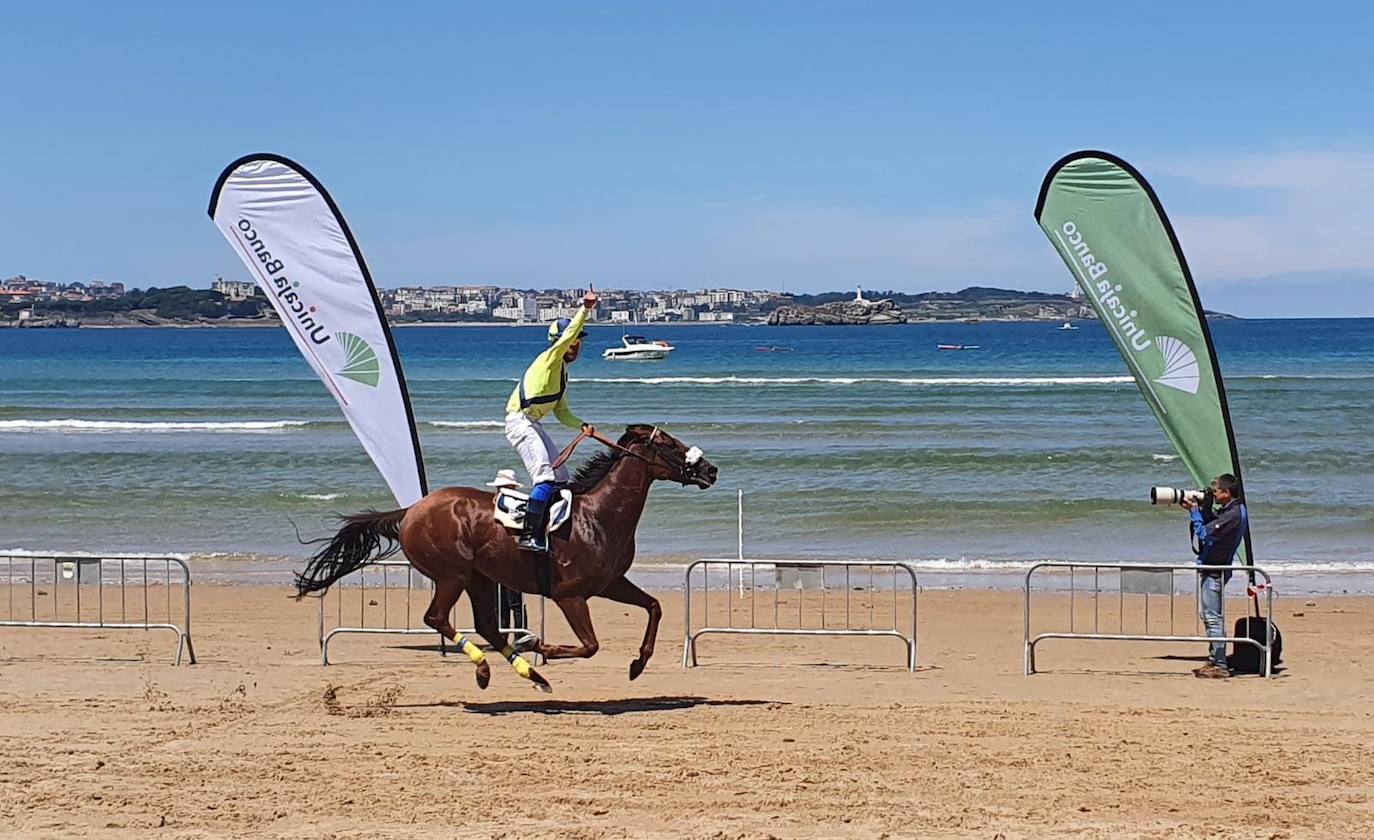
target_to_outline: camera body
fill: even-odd
[[[1204,508],[1210,508],[1214,505],[1213,491],[1210,487],[1205,489],[1183,489],[1171,487],[1157,486],[1150,489],[1150,500],[1152,505],[1172,505],[1181,503],[1186,500],[1191,501]]]

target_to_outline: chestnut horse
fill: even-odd
[[[508,643],[498,628],[497,584],[524,593],[546,592],[562,611],[580,644],[574,646],[545,644],[541,639],[522,648],[537,651],[548,659],[591,657],[599,647],[585,599],[596,596],[646,609],[649,619],[637,659],[630,664],[629,679],[638,677],[652,655],[661,613],[659,603],[625,577],[634,559],[636,531],[652,482],[663,479],[706,489],[715,483],[719,471],[700,454],[656,427],[632,424],[616,444],[597,436],[611,451],[599,453],[580,469],[573,487],[576,493],[571,519],[551,540],[551,557],[545,558],[519,550],[515,537],[494,519],[492,493],[469,487],[452,487],[434,491],[409,508],[385,512],[372,511],[346,516],[341,530],[313,555],[296,581],[298,597],[323,591],[342,577],[401,550],[413,566],[435,582],[434,595],[424,617],[425,623],[452,641],[475,663],[477,684],[485,689],[491,672],[481,649],[455,632],[448,616],[464,590],[469,594],[476,631],[524,677],[546,692],[551,686]]]

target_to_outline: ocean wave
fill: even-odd
[[[920,386],[997,386],[1008,387],[1128,384],[1134,381],[1131,376],[1024,376],[1002,377],[769,377],[734,376],[705,377],[691,376],[640,377],[624,377],[572,379],[573,382],[644,385],[707,385],[792,386],[878,384]]]
[[[326,493],[322,494],[301,494],[299,498],[314,500],[327,501],[335,500],[344,497],[345,493]]]
[[[961,558],[924,558],[899,561],[919,572],[944,573],[995,573],[1024,575],[1034,564],[1050,561],[1017,559]],[[1288,574],[1334,574],[1374,572],[1374,560],[1362,561],[1356,560],[1325,563],[1304,561],[1292,562],[1275,561],[1260,564],[1256,567],[1276,576],[1278,589],[1282,592],[1282,578],[1277,576]],[[675,558],[656,561],[653,557],[636,560],[638,566],[657,566],[684,568],[691,562]],[[748,561],[760,564],[764,568],[787,563],[788,559],[771,559],[761,558]],[[859,563],[872,562],[880,565],[891,564],[894,560],[877,558],[852,558]],[[1150,564],[1143,561],[1119,561],[1127,567]],[[712,558],[712,564],[732,562],[730,558]],[[1111,561],[1104,561],[1103,571],[1116,568]],[[789,559],[822,560],[831,558],[810,557]],[[1236,565],[1237,573],[1242,573],[1245,567]]]
[[[487,428],[504,428],[504,422],[497,420],[478,420],[474,421],[427,421],[427,425],[442,428],[462,428],[466,429]]]
[[[118,560],[127,559],[135,560],[172,558],[184,561],[192,560],[192,554],[176,552],[93,552],[82,550],[65,550],[47,551],[17,548],[0,549],[0,555],[40,559],[47,558],[65,559],[70,558]]]
[[[1363,380],[1374,379],[1374,374],[1350,372],[1343,373],[1315,374],[1242,374],[1228,375],[1225,379],[1252,380],[1294,380],[1298,381],[1315,380]]]
[[[1175,455],[1152,453],[1151,456],[1152,460],[1164,462],[1171,462],[1177,460],[1179,456]]]
[[[272,432],[310,425],[310,421],[294,420],[250,421],[133,421],[87,420],[69,418],[48,420],[21,419],[15,420],[0,420],[0,432],[9,431],[117,432],[128,433],[216,432]]]
[[[949,559],[942,558],[906,561],[914,569],[935,572],[1014,572],[1024,574],[1033,565],[1041,561],[978,559]],[[1274,575],[1289,574],[1329,574],[1374,572],[1374,561],[1335,561],[1328,563],[1298,561],[1289,563],[1279,560],[1259,563],[1257,567]],[[1149,564],[1136,561],[1122,561],[1127,566]],[[1236,566],[1239,573],[1246,567]],[[1103,571],[1115,567],[1106,566]]]
[[[611,377],[570,377],[571,382],[618,384],[748,385],[883,384],[938,386],[944,385],[961,386],[1093,385],[1128,384],[1134,381],[1132,376],[1121,374],[1081,374],[1014,375],[984,376],[889,376],[867,375],[844,376],[838,375],[763,376],[739,375],[711,376]],[[1226,375],[1226,380],[1277,381],[1334,381],[1374,379],[1374,375],[1360,372],[1302,374],[1294,373],[1242,373]],[[479,377],[412,377],[409,381],[412,386],[423,384],[448,386],[455,382],[514,383],[519,380],[508,377]]]

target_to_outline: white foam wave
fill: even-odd
[[[934,558],[905,561],[915,569],[936,572],[999,572],[1024,574],[1033,565],[1033,561],[1002,560],[970,558]],[[1374,573],[1374,560],[1363,561],[1359,560],[1347,561],[1319,562],[1274,560],[1266,563],[1261,563],[1257,566],[1273,575],[1301,573],[1306,574]],[[1123,561],[1128,565],[1141,561]],[[1244,569],[1238,566],[1238,572]]]
[[[1011,377],[759,377],[737,376],[705,377],[680,376],[676,377],[649,377],[643,378],[621,377],[573,379],[574,382],[645,385],[723,385],[776,386],[881,384],[918,386],[1001,386],[1005,387],[1128,384],[1134,380],[1129,376],[1033,376]]]
[[[1042,561],[958,557],[960,558],[916,558],[903,561],[918,572],[945,573],[996,573],[1024,575],[1034,564]],[[1257,566],[1279,579],[1281,589],[1281,574],[1338,574],[1374,572],[1374,560],[1359,560],[1324,562],[1274,560]],[[1146,563],[1138,560],[1122,561],[1127,565]],[[686,563],[673,563],[668,565],[685,567]],[[891,560],[874,560],[879,563],[889,563]],[[721,559],[713,562],[724,563],[729,559]],[[652,559],[642,564],[654,565]],[[1103,567],[1104,571],[1114,568],[1108,565]],[[854,558],[861,562],[871,558]],[[1244,568],[1237,566],[1237,570],[1240,574]]]
[[[1228,376],[1227,379],[1250,380],[1364,380],[1374,378],[1374,374],[1349,372],[1345,373],[1315,374],[1294,374],[1290,373],[1278,374],[1237,374]]]
[[[995,560],[979,557],[928,557],[902,561],[917,572],[942,573],[980,573],[1023,576],[1039,561],[1019,560]],[[1374,572],[1374,560],[1353,560],[1349,561],[1319,562],[1297,561],[1292,562],[1274,561],[1258,566],[1275,577],[1282,592],[1282,575],[1344,575]],[[684,568],[692,561],[646,558],[635,561],[637,566],[667,566],[671,568]],[[775,562],[756,560],[761,571],[767,571]],[[1125,561],[1125,565],[1142,565],[1144,561]],[[889,560],[873,560],[879,564],[888,564]],[[731,560],[724,559],[712,561],[722,564]],[[861,563],[871,558],[854,558]],[[1242,573],[1243,566],[1237,566],[1237,573]],[[1115,566],[1103,566],[1104,572]],[[1052,569],[1047,569],[1046,573],[1053,573]]]
[[[1178,459],[1177,455],[1164,454],[1152,453],[1151,457],[1154,460],[1164,462],[1171,462]]]
[[[301,498],[313,500],[328,501],[341,498],[346,494],[340,493],[326,493],[324,494],[303,494],[299,497]]]
[[[480,420],[478,421],[428,421],[428,425],[436,427],[447,428],[503,428],[505,424],[501,421],[493,420]]]
[[[47,551],[17,548],[0,549],[0,555],[6,555],[18,557],[49,558],[98,558],[111,560],[128,559],[140,560],[145,559],[159,559],[168,557],[185,561],[193,559],[191,554],[176,552],[119,552],[103,553],[80,550],[65,550]]]
[[[272,432],[308,425],[309,421],[286,420],[264,421],[131,421],[85,420],[68,418],[49,420],[0,420],[0,431],[118,432],[125,433],[216,432]]]
[[[927,559],[914,559],[906,562],[917,570],[953,572],[982,571],[1012,572],[1023,573],[1030,568],[1031,562],[1018,561],[960,558],[956,559],[942,558],[931,558]]]
[[[1374,561],[1337,561],[1328,563],[1306,562],[1286,562],[1277,560],[1268,562],[1259,562],[1258,567],[1273,574],[1284,573],[1322,573],[1365,572],[1374,571]],[[1281,588],[1281,580],[1277,585]]]

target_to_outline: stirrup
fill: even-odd
[[[531,551],[546,555],[549,551],[549,543],[547,534],[526,533],[520,536],[517,541],[518,547],[522,550]]]

